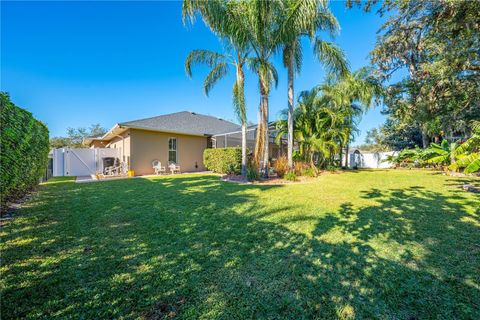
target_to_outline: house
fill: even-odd
[[[99,138],[89,138],[84,141],[90,148],[117,148],[121,157],[121,161],[127,163],[129,168],[137,175],[153,174],[152,160],[158,160],[165,166],[172,162],[180,165],[182,171],[187,172],[201,171],[206,170],[203,163],[203,153],[206,148],[241,146],[241,126],[232,122],[211,116],[185,111],[143,119],[125,122],[116,124],[103,136]],[[248,147],[253,150],[256,126],[249,126],[247,136]],[[272,155],[278,155],[279,149],[272,137],[270,142]]]

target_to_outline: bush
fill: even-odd
[[[48,159],[49,145],[49,135],[47,127],[42,123],[34,118],[31,113],[14,105],[6,93],[0,93],[0,116],[1,120],[0,137],[0,178],[1,207],[3,211],[6,207],[7,203],[18,199],[22,197],[39,183],[40,179],[45,171]]]
[[[310,167],[311,168],[308,168],[304,170],[303,171],[303,175],[305,176],[312,177],[316,177],[316,175],[317,175],[315,170],[314,169]]]
[[[259,171],[257,167],[254,165],[248,165],[246,171],[247,180],[250,181],[255,181],[260,179]]]
[[[326,170],[333,172],[338,171],[340,168],[337,166],[329,164],[329,165],[326,166]]]
[[[242,155],[241,148],[235,147],[229,147],[227,148],[209,149],[205,149],[203,157],[205,167],[209,170],[217,173],[228,174],[241,174],[241,161]]]
[[[284,179],[287,180],[291,181],[295,181],[297,180],[297,176],[296,176],[295,172],[291,171],[289,172],[288,172],[284,175]]]
[[[275,162],[274,168],[276,173],[279,178],[282,178],[288,170],[288,161],[287,157],[283,156],[280,156]]]
[[[311,168],[309,164],[303,161],[296,161],[294,164],[294,171],[297,176],[299,176],[303,175],[304,170]]]

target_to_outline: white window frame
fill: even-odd
[[[170,158],[170,152],[173,151],[175,152],[175,164],[178,164],[178,139],[175,137],[169,137],[168,140],[168,155],[167,153],[168,164],[170,164],[171,163]],[[170,140],[173,139],[175,140],[175,149],[171,149],[170,146]]]

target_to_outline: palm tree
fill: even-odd
[[[251,70],[258,76],[259,82],[260,101],[259,110],[259,120],[256,137],[255,154],[255,162],[260,164],[261,172],[264,177],[268,177],[269,143],[268,121],[269,103],[269,96],[272,84],[278,85],[278,77],[277,72],[270,60],[280,43],[279,38],[278,12],[280,12],[283,6],[282,2],[266,1],[256,0],[247,2],[245,13],[246,17],[246,29],[249,35],[249,43],[254,57],[248,59],[248,64]]]
[[[333,164],[335,155],[339,152],[341,160],[343,146],[348,145],[357,130],[357,123],[364,109],[366,109],[381,97],[382,89],[379,83],[371,73],[371,69],[361,69],[340,79],[336,78],[329,78],[325,84],[316,87],[309,91],[305,91],[300,94],[298,100],[298,105],[293,114],[293,134],[300,147],[300,152],[313,166],[313,152],[317,152],[320,156],[319,165],[324,166],[328,164]],[[277,124],[278,133],[277,139],[288,132],[288,109],[282,112],[282,118]]]
[[[227,75],[231,67],[235,68],[236,76],[236,80],[232,89],[233,105],[237,116],[242,125],[242,167],[241,172],[243,179],[246,179],[247,151],[246,129],[247,123],[245,98],[244,89],[245,78],[244,73],[244,68],[249,52],[246,30],[242,24],[244,21],[243,9],[244,3],[237,3],[221,1],[208,1],[202,2],[191,0],[184,0],[183,7],[183,18],[189,17],[193,23],[196,12],[201,14],[205,22],[213,32],[219,35],[223,40],[226,48],[225,53],[219,53],[207,50],[194,50],[187,57],[185,64],[186,73],[191,77],[192,75],[191,67],[195,64],[204,64],[211,68],[204,81],[204,92],[208,96],[209,92],[218,81]]]
[[[320,86],[320,90],[327,100],[336,107],[343,109],[347,125],[345,128],[348,134],[348,138],[343,146],[346,146],[346,153],[345,164],[348,168],[348,150],[349,142],[353,139],[355,131],[355,122],[360,118],[361,114],[372,106],[379,103],[383,93],[383,89],[378,78],[374,76],[373,69],[365,67],[345,76],[339,80],[334,78],[328,79],[326,84]]]
[[[246,12],[247,22],[246,26],[248,31],[250,46],[255,57],[250,59],[249,66],[258,75],[260,96],[259,121],[257,132],[255,159],[258,163],[263,155],[261,167],[264,177],[268,176],[269,140],[268,123],[269,101],[269,95],[272,84],[277,84],[278,80],[277,73],[270,59],[283,44],[289,45],[286,51],[286,57],[299,57],[299,50],[292,47],[299,47],[299,30],[311,34],[315,34],[310,30],[317,30],[325,21],[319,18],[320,3],[316,0],[293,1],[269,1],[255,0],[249,1]],[[319,44],[316,51],[325,53]],[[291,95],[293,100],[293,85]],[[290,143],[293,144],[293,138]]]
[[[339,141],[343,141],[347,138],[344,128],[344,110],[334,107],[324,96],[318,95],[321,91],[321,87],[316,87],[311,90],[301,92],[298,99],[298,105],[293,114],[294,122],[293,133],[296,141],[298,142],[300,154],[304,160],[310,162],[311,167],[315,170],[314,157],[315,153],[319,155],[318,164],[320,167],[324,167],[333,162],[333,156],[339,151]],[[282,111],[283,119],[277,123],[277,129],[278,131],[277,140],[288,131],[288,109]]]
[[[327,1],[315,1],[310,5],[306,5],[302,10],[296,11],[302,14],[291,15],[290,12],[295,12],[296,8],[308,3],[300,1],[287,1],[285,13],[284,17],[287,21],[283,24],[282,34],[283,48],[283,64],[287,68],[288,80],[288,87],[287,91],[288,101],[288,150],[287,155],[289,168],[293,169],[293,123],[294,101],[294,73],[300,74],[302,59],[301,37],[308,36],[314,43],[314,53],[321,63],[331,72],[335,72],[342,76],[348,73],[348,65],[342,51],[333,44],[322,40],[319,36],[315,36],[316,32],[322,30],[327,30],[332,36],[339,28],[338,23],[336,19],[326,7]]]

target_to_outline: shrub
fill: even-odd
[[[294,171],[297,176],[299,176],[303,175],[304,170],[311,168],[309,164],[303,161],[296,161],[294,164]]]
[[[289,172],[288,172],[284,175],[284,179],[287,180],[291,181],[295,181],[297,180],[297,176],[296,176],[295,172],[291,171]]]
[[[334,172],[340,169],[338,166],[332,165],[330,164],[326,166],[326,170],[333,172]]]
[[[6,93],[0,93],[0,115],[1,119],[0,138],[0,181],[1,207],[3,211],[6,207],[7,203],[21,198],[38,184],[45,170],[48,159],[49,145],[49,135],[47,127],[42,123],[34,118],[31,113],[14,105]]]
[[[261,179],[260,178],[259,171],[257,167],[253,164],[249,165],[248,164],[246,171],[247,180],[249,181],[253,181]]]
[[[288,161],[287,157],[283,156],[280,156],[275,162],[274,168],[276,173],[279,178],[282,178],[288,170]]]
[[[311,168],[308,168],[304,170],[303,171],[303,175],[305,176],[312,177],[316,177],[317,173],[316,172],[313,168],[309,167]]]
[[[241,148],[235,147],[229,147],[227,148],[209,149],[205,149],[203,157],[204,159],[204,164],[207,169],[217,173],[230,174],[241,174],[241,159],[242,157]]]

